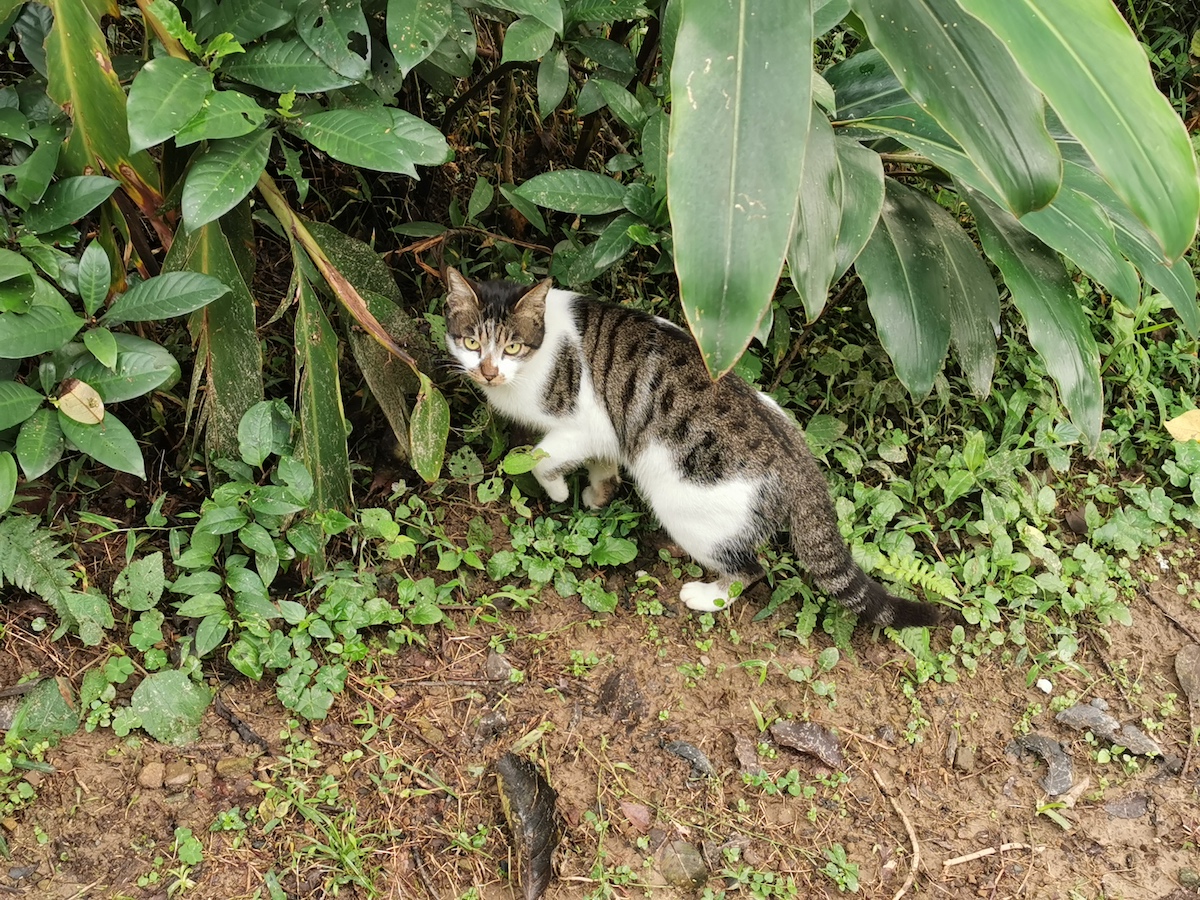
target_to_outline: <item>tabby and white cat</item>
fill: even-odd
[[[592,509],[609,503],[624,467],[670,537],[694,559],[718,575],[717,581],[684,583],[679,598],[691,609],[711,611],[726,607],[733,582],[748,584],[762,574],[755,550],[788,524],[795,553],[821,588],[847,608],[875,623],[900,627],[932,625],[939,620],[936,608],[892,596],[855,564],[840,533],[826,483],[800,432],[774,401],[732,374],[712,383],[693,338],[678,326],[649,314],[553,288],[549,278],[531,289],[504,280],[473,284],[451,267],[447,272],[447,348],[496,411],[545,435],[537,447],[546,453],[533,472],[552,500],[565,501],[569,494],[564,475],[586,465],[590,481],[581,498]]]

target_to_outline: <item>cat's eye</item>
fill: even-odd
[[[514,342],[505,346],[504,353],[508,355],[518,355],[522,350],[524,345],[519,342]]]
[[[468,350],[473,351],[478,351],[481,346],[479,340],[473,337],[464,337],[462,342],[464,347]]]

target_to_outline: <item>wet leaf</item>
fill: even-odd
[[[537,900],[546,890],[552,877],[551,858],[561,836],[556,817],[556,793],[535,765],[525,758],[507,753],[496,762],[495,771],[501,804],[513,843],[512,851],[517,863],[517,883],[525,900]]]

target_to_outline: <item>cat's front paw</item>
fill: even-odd
[[[569,488],[565,480],[561,478],[541,482],[543,488],[550,499],[555,502],[561,503],[569,500]]]
[[[680,600],[690,609],[706,612],[713,612],[728,608],[731,602],[728,598],[728,591],[718,583],[690,582],[684,584],[680,590]]]

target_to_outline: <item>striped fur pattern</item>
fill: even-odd
[[[569,494],[564,476],[585,465],[590,478],[582,500],[592,508],[607,504],[625,470],[664,527],[684,550],[719,577],[713,582],[685,583],[679,596],[689,608],[709,611],[727,607],[731,584],[751,582],[761,575],[756,550],[788,524],[795,552],[820,587],[852,611],[873,622],[898,627],[935,624],[936,608],[892,596],[855,564],[840,533],[827,484],[800,431],[774,401],[732,374],[712,383],[691,335],[670,322],[636,310],[554,289],[548,279],[531,289],[507,282],[472,283],[452,268],[447,274],[447,346],[465,374],[481,386],[492,408],[545,435],[538,447],[547,453],[533,471],[553,501],[564,502]]]

